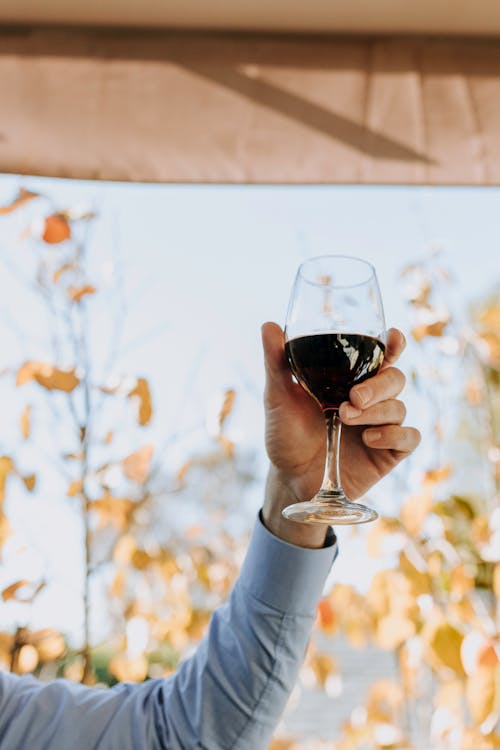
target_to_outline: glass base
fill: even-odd
[[[322,524],[343,525],[367,523],[375,520],[379,517],[377,512],[361,504],[351,502],[343,493],[319,492],[312,500],[293,504],[288,506],[281,513],[286,519],[304,523],[313,524],[318,523]]]

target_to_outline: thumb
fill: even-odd
[[[262,325],[261,330],[266,376],[266,388],[287,388],[292,382],[292,377],[285,352],[285,343],[284,332],[278,324],[273,322],[267,322]]]

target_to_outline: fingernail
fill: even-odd
[[[355,395],[357,399],[361,404],[362,406],[368,403],[372,397],[372,390],[367,386],[362,386],[364,387],[359,387],[354,390],[352,395]]]
[[[373,430],[369,429],[370,430],[366,430],[364,434],[365,438],[368,442],[374,442],[378,441],[381,437],[381,432],[377,430]]]
[[[345,404],[343,409],[345,417],[348,419],[353,419],[358,417],[362,415],[362,411],[349,404]]]

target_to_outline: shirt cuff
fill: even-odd
[[[315,549],[305,548],[290,544],[273,535],[264,525],[259,515],[254,528],[238,582],[260,601],[284,613],[310,615],[314,613],[323,590],[330,569],[338,553],[337,541],[333,529],[329,528],[324,548]]]

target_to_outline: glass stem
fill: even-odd
[[[327,433],[327,444],[325,470],[323,481],[319,494],[327,497],[333,495],[344,495],[340,482],[340,466],[339,462],[340,456],[340,446],[341,430],[342,424],[339,418],[337,410],[327,410],[325,414]]]

